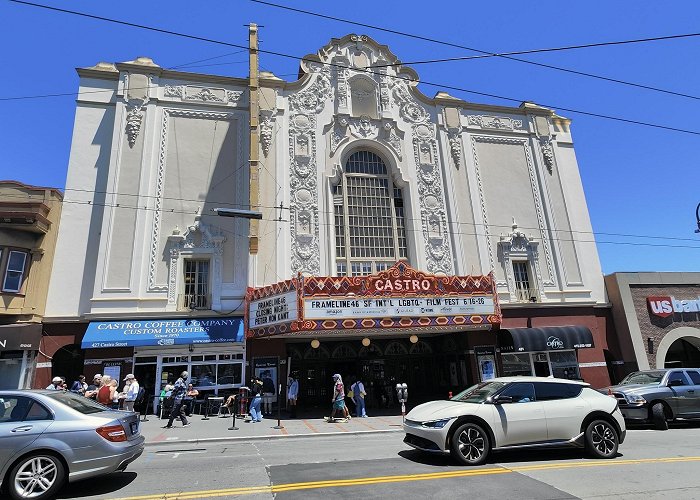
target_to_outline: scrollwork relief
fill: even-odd
[[[478,126],[485,129],[507,130],[523,129],[523,120],[515,119],[509,117],[505,117],[486,115],[468,115],[468,124],[474,126]]]
[[[447,220],[440,169],[438,163],[437,142],[427,125],[419,125],[414,127],[414,137],[413,141],[415,161],[418,169],[418,188],[420,203],[422,228],[426,252],[427,268],[429,272],[450,274],[452,270],[452,256],[449,243]]]
[[[128,105],[127,108],[126,125],[125,130],[130,148],[133,148],[140,131],[144,114],[142,110],[144,104],[140,104],[138,105]]]
[[[274,121],[273,117],[269,114],[265,114],[261,117],[260,124],[260,140],[264,156],[267,157],[269,152],[272,141],[274,126]]]

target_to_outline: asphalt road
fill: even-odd
[[[528,452],[509,452],[496,454],[488,464],[478,467],[462,467],[445,457],[422,454],[404,446],[401,433],[350,436],[294,438],[232,443],[213,443],[197,446],[176,446],[148,447],[144,455],[125,472],[90,481],[75,483],[65,488],[58,498],[135,500],[227,498],[269,499],[362,498],[452,498],[458,495],[484,499],[636,499],[700,499],[700,424],[676,426],[664,432],[642,429],[631,429],[617,459],[602,461],[589,459],[581,450],[555,450]]]

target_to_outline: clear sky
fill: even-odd
[[[695,208],[700,201],[698,154],[700,147],[700,36],[679,39],[533,54],[522,59],[684,94],[678,96],[493,57],[473,60],[413,65],[422,81],[515,99],[510,101],[449,89],[448,93],[472,102],[516,106],[525,99],[551,108],[571,120],[577,158],[604,274],[620,271],[700,271],[700,234],[696,234]],[[74,68],[92,66],[100,61],[121,62],[147,55],[163,68],[191,63],[186,71],[242,77],[247,76],[247,54],[225,46],[95,20],[0,0],[0,179],[14,179],[29,184],[64,187],[75,111],[75,95],[29,98],[77,91],[78,78]],[[610,1],[567,2],[544,0],[533,2],[503,0],[498,2],[447,1],[439,2],[276,0],[286,5],[491,52],[507,52],[700,32],[700,2],[691,0],[670,2]],[[474,55],[471,51],[288,11],[243,0],[145,2],[134,0],[115,2],[45,0],[48,5],[246,46],[248,22],[261,24],[261,48],[300,57],[315,52],[330,40],[351,33],[367,34],[387,46],[404,62]],[[262,54],[261,67],[289,81],[297,79],[298,60]],[[695,135],[582,115],[571,110],[601,114],[692,131]],[[422,83],[420,89],[432,97],[441,87]]]

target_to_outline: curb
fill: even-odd
[[[403,432],[403,429],[388,429],[384,430],[368,430],[341,432],[335,432],[315,433],[257,436],[227,436],[207,438],[201,438],[181,440],[167,440],[155,442],[149,440],[145,444],[146,447],[178,445],[186,444],[190,445],[206,443],[225,442],[229,441],[238,442],[255,441],[285,439],[295,439],[311,437],[321,437],[344,436]]]

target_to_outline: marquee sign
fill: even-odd
[[[431,327],[441,329],[470,326],[480,326],[500,323],[501,318],[493,276],[438,276],[423,273],[412,268],[405,262],[400,261],[390,268],[374,275],[349,277],[301,277],[259,289],[248,288],[246,315],[247,337],[254,337],[293,332]]]

